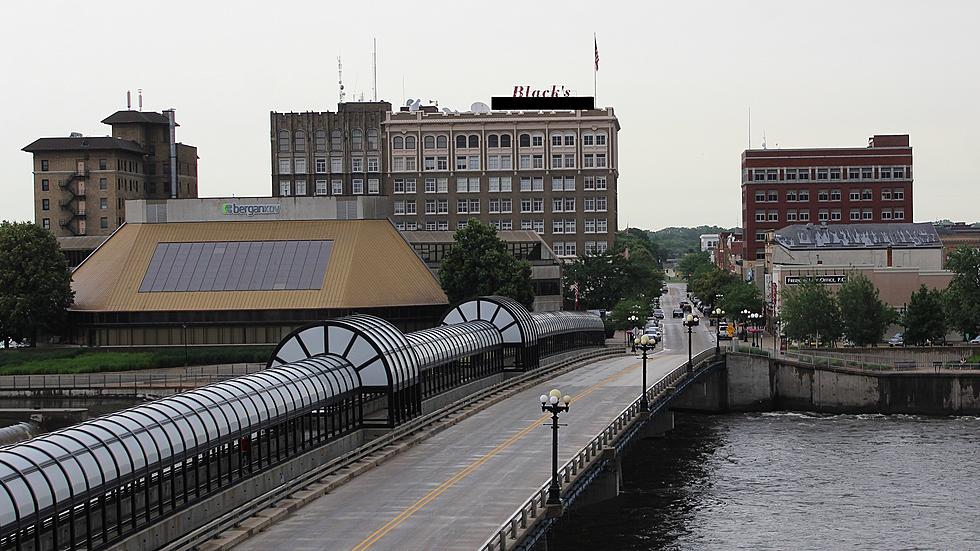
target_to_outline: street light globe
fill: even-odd
[[[557,404],[559,400],[559,398],[555,396],[551,396],[548,401],[552,404]]]
[[[645,334],[641,336],[639,340],[641,345],[645,345],[649,344],[650,339],[648,335]]]
[[[543,394],[539,397],[541,404],[545,404],[548,402],[549,398],[549,396],[545,394]]]
[[[635,338],[634,340],[634,344],[638,345],[641,344],[641,339],[639,338]]]
[[[685,319],[686,322],[689,323],[693,322],[694,318],[695,317],[691,314],[688,314]]]
[[[564,395],[562,399],[562,401],[566,406],[570,404],[571,398],[569,395]]]
[[[549,396],[552,397],[559,398],[563,395],[562,394],[558,389],[554,389],[549,392]]]

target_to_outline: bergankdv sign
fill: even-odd
[[[248,204],[224,203],[222,206],[222,213],[226,215],[240,215],[244,216],[265,215],[275,215],[280,213],[281,204]]]
[[[821,275],[819,276],[785,276],[785,284],[790,285],[795,285],[803,283],[804,281],[811,280],[819,284],[823,285],[844,284],[847,280],[847,275]]]

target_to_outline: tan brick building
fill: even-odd
[[[40,138],[22,149],[34,155],[35,222],[60,238],[109,235],[125,221],[125,200],[138,199],[160,199],[172,196],[170,161],[170,130],[168,117],[161,113],[127,110],[117,112],[101,122],[112,126],[112,136],[84,136],[75,132],[67,137]],[[175,196],[182,198],[197,197],[197,152],[195,147],[176,142],[177,184]]]

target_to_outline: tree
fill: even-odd
[[[709,252],[699,252],[686,254],[676,265],[675,272],[690,282],[693,277],[700,272],[714,267],[710,260]]]
[[[612,320],[612,324],[615,329],[627,329],[634,326],[643,327],[646,322],[647,316],[650,311],[649,305],[639,298],[630,298],[619,301],[613,308],[610,315]],[[639,320],[635,322],[628,321],[631,316],[634,316]]]
[[[856,345],[861,346],[875,345],[883,340],[884,335],[888,327],[895,319],[895,311],[880,299],[879,290],[866,276],[860,273],[853,273],[838,291],[837,298],[840,308],[843,326],[843,334]]]
[[[960,247],[951,253],[947,261],[947,268],[955,273],[944,295],[945,301],[945,311],[949,326],[964,334],[968,338],[980,334],[980,250],[966,247]]]
[[[713,308],[715,305],[717,295],[725,293],[726,288],[736,281],[735,275],[728,271],[720,269],[713,265],[708,264],[695,273],[689,281],[689,291]]]
[[[791,339],[802,341],[816,340],[821,344],[828,344],[837,340],[841,335],[841,316],[838,302],[832,293],[824,286],[811,279],[806,279],[796,288],[787,289],[783,294],[783,307],[780,315],[786,335]]]
[[[934,289],[930,290],[923,284],[911,297],[903,315],[902,322],[904,329],[904,343],[916,345],[934,344],[944,342],[947,331],[946,318],[943,309],[944,300],[941,291]]]
[[[525,260],[519,260],[509,253],[503,241],[498,238],[495,227],[473,220],[454,234],[455,244],[444,258],[439,271],[440,282],[451,302],[457,302],[479,296],[494,295],[507,296],[531,308],[534,298],[530,264]]]
[[[42,334],[60,330],[66,318],[67,310],[73,302],[74,293],[71,289],[71,278],[66,259],[53,235],[49,232],[32,223],[13,223],[5,221],[0,225],[0,340],[28,341],[34,346]]]
[[[608,252],[580,257],[564,267],[563,274],[566,301],[574,301],[575,295],[571,285],[578,285],[579,306],[588,309],[610,309],[622,300],[628,298],[644,298],[648,302],[653,298],[659,296],[663,277],[649,253],[641,247],[636,254],[631,252],[629,259],[625,255]]]
[[[733,319],[737,318],[743,310],[747,310],[757,313],[761,313],[763,309],[763,298],[759,289],[756,285],[751,282],[743,281],[734,281],[723,289],[723,296],[720,302],[720,307],[725,311],[727,316]]]

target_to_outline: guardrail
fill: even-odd
[[[816,366],[839,367],[867,370],[884,371],[897,371],[930,370],[936,371],[949,370],[975,370],[980,369],[980,364],[967,362],[961,359],[957,360],[948,359],[919,361],[915,359],[898,357],[859,355],[845,353],[825,352],[806,353],[790,351],[784,351],[779,356]]]
[[[189,389],[259,371],[255,364],[233,364],[226,366],[200,366],[189,368],[183,374],[159,373],[94,373],[72,374],[11,375],[0,375],[0,390],[91,389],[142,389],[146,388]]]
[[[553,363],[500,382],[481,391],[482,399],[475,401],[470,397],[462,398],[436,411],[400,426],[360,447],[319,466],[240,506],[216,517],[206,524],[193,530],[164,546],[161,551],[184,551],[189,550],[233,527],[245,519],[288,498],[293,494],[315,484],[348,466],[382,452],[386,448],[406,438],[451,415],[459,414],[463,407],[479,407],[488,400],[493,400],[502,393],[521,391],[524,384],[537,384],[538,379],[583,362],[620,355],[617,349],[601,348],[596,350],[578,351],[552,358]]]
[[[631,403],[604,429],[559,469],[558,476],[566,485],[583,471],[593,467],[592,463],[609,445],[617,440],[633,423],[639,413],[640,397]],[[535,493],[491,536],[479,547],[479,551],[506,551],[508,543],[516,543],[524,532],[531,528],[539,519],[539,512],[546,510],[546,501],[550,480],[550,476]],[[665,395],[668,388],[687,374],[687,361],[671,371],[647,389],[647,397],[651,404]],[[709,348],[694,356],[693,362],[697,367],[714,356],[714,348]]]

